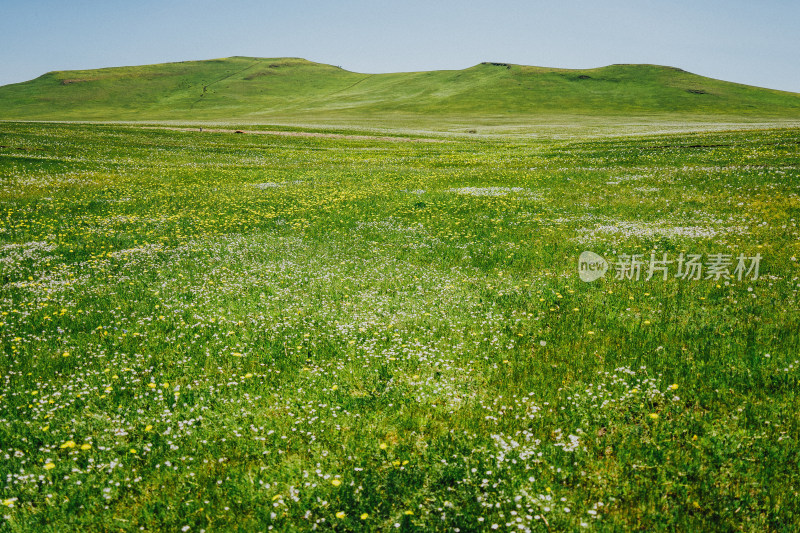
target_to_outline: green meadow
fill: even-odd
[[[800,310],[800,128],[718,125],[681,130],[679,116],[671,123],[627,124],[622,117],[595,128],[552,122],[520,135],[447,134],[415,129],[376,132],[356,121],[303,135],[293,127],[238,125],[250,133],[113,124],[0,122],[0,531],[710,531],[796,531],[800,525]],[[579,255],[590,250],[608,261],[606,276],[588,283],[579,278]],[[440,129],[458,130],[477,121],[452,115]],[[701,261],[700,276],[686,275],[690,256]],[[483,65],[505,77],[515,69]],[[58,86],[78,90],[90,82]]]

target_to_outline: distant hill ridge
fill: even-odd
[[[0,119],[41,120],[255,120],[273,117],[370,117],[395,114],[452,117],[456,116],[621,115],[656,115],[683,114],[756,116],[800,119],[800,94],[741,85],[700,76],[673,67],[623,64],[582,70],[526,66],[499,62],[486,62],[461,70],[376,74],[362,74],[297,58],[230,58],[91,70],[50,72],[31,81],[0,87]]]

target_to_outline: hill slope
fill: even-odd
[[[527,116],[563,114],[606,115],[666,115],[670,114],[729,115],[800,118],[800,94],[752,87],[703,77],[674,68],[651,65],[614,65],[595,69],[575,70],[523,66],[488,62],[464,70],[382,74],[361,74],[301,59],[232,57],[223,59],[80,71],[51,72],[27,82],[0,87],[0,119],[77,120],[254,120],[273,117],[364,117],[392,114],[438,116]]]

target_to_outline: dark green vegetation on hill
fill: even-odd
[[[365,75],[300,59],[234,58],[81,71],[51,72],[31,81],[0,87],[0,119],[75,120],[277,120],[318,121],[352,118],[381,117],[388,120],[411,117],[432,119],[450,117],[502,117],[573,115],[625,116],[630,115],[680,115],[800,118],[800,95],[709,79],[674,68],[651,65],[615,65],[583,71],[492,63],[484,63],[463,70]]]
[[[527,531],[798,531],[800,527],[800,305],[800,129],[565,140],[451,139],[441,142],[168,131],[120,125],[2,124],[0,128],[0,531],[311,531]],[[615,279],[613,270],[590,285],[578,280],[577,257],[586,249],[606,256],[702,254],[763,255],[759,279]],[[477,67],[505,77],[508,69]]]

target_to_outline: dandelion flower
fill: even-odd
[[[383,450],[387,449],[388,445],[384,442],[382,442],[379,444],[379,448],[382,450]]]
[[[346,517],[346,513],[342,511],[340,511],[335,514],[336,518],[343,519]]]
[[[649,416],[651,419],[656,420],[660,417],[659,416],[657,413],[653,413],[649,414]]]
[[[51,462],[49,462],[44,465],[44,469],[46,470],[50,470],[54,468],[55,468],[55,464]]]
[[[340,486],[342,482],[338,479],[333,479],[332,481],[331,479],[331,484],[336,487]]]
[[[80,449],[85,451],[86,450],[90,450],[92,447],[92,445],[88,443],[87,443],[80,445]]]
[[[72,448],[73,448],[77,445],[76,444],[74,441],[70,440],[71,441],[67,441],[61,445],[60,446],[61,449]]]
[[[365,512],[360,515],[360,519],[363,520],[367,520],[365,519],[369,518],[369,514]]]

